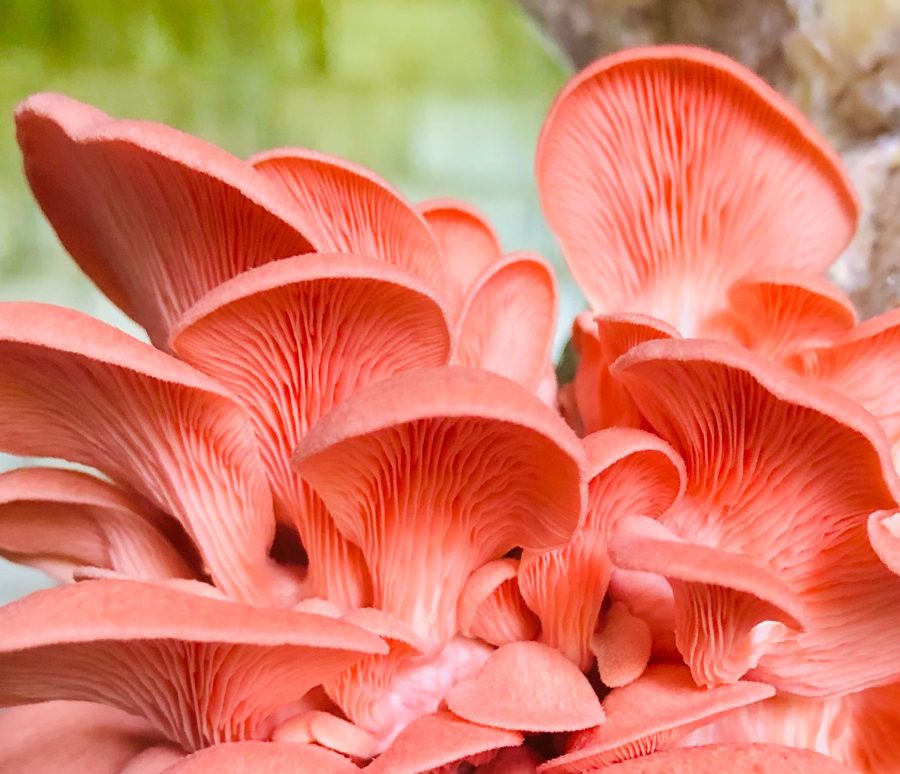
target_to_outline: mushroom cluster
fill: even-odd
[[[591,308],[573,322],[574,379],[558,387],[551,359],[558,297],[553,269],[539,254],[505,252],[480,212],[450,198],[413,204],[371,171],[315,151],[286,147],[243,160],[165,125],[117,118],[58,94],[35,94],[15,114],[26,176],[38,203],[67,251],[105,294],[147,332],[150,344],[78,312],[37,302],[0,303],[0,451],[79,463],[79,467],[21,467],[0,475],[0,556],[49,572],[62,582],[0,609],[0,771],[42,773],[312,772],[537,774],[585,773],[897,772],[900,759],[900,309],[860,323],[851,302],[824,275],[855,232],[858,204],[839,160],[799,112],[759,79],[722,55],[685,46],[628,50],[592,64],[565,87],[548,115],[537,147],[537,181],[544,213]]]

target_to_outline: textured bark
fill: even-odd
[[[865,317],[900,304],[900,169],[900,0],[674,0],[520,0],[522,5],[559,45],[574,67],[580,68],[602,54],[629,46],[669,42],[698,44],[722,51],[755,70],[807,112],[813,122],[840,149],[861,198],[863,213],[857,237],[832,270],[836,280],[850,292]]]

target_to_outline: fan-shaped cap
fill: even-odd
[[[835,390],[859,403],[879,420],[895,450],[895,462],[900,470],[900,455],[897,444],[900,440],[900,309],[895,309],[864,322],[829,346],[806,350],[790,363],[802,374],[825,386]]]
[[[871,514],[868,521],[868,532],[871,545],[882,561],[896,574],[900,575],[900,512],[877,511]]]
[[[782,630],[775,623],[795,629],[802,629],[808,616],[800,596],[772,572],[744,556],[682,541],[672,536],[656,536],[648,528],[660,525],[648,524],[638,516],[624,521],[609,543],[610,558],[620,568],[661,574],[668,579],[674,592],[674,601],[676,642],[697,683],[708,687],[737,680],[758,663],[761,656]]]
[[[361,770],[355,764],[342,755],[315,745],[291,743],[246,741],[221,744],[199,751],[166,770],[165,774],[255,774],[324,774],[354,774]]]
[[[714,743],[742,743],[775,744],[802,749],[813,749],[842,760],[848,733],[852,734],[852,715],[849,711],[848,697],[837,697],[826,699],[816,699],[781,693],[766,700],[745,706],[718,717],[714,722],[696,729],[679,740],[678,746],[683,747]],[[869,693],[864,691],[854,697]]]
[[[614,688],[622,687],[631,683],[643,673],[651,657],[653,642],[653,635],[649,624],[641,618],[632,614],[624,602],[619,601],[611,604],[602,619],[598,630],[593,636],[590,647],[597,661],[598,676],[604,685]]]
[[[800,113],[749,70],[718,53],[682,45],[630,49],[598,60],[569,82],[557,99],[545,123],[537,150],[537,178],[543,208],[575,278],[596,310],[638,312],[662,318],[690,337],[699,322],[722,307],[730,284],[752,270],[784,267],[820,271],[828,266],[848,243],[857,222],[857,202],[838,158]]]
[[[600,413],[602,408],[599,399],[600,379],[608,377],[608,365],[603,359],[593,313],[584,311],[576,316],[573,321],[569,346],[575,357],[575,370],[572,381],[562,386],[559,392],[560,410],[572,427],[582,436],[601,429]]]
[[[74,574],[85,568],[106,568],[137,579],[152,580],[195,577],[194,570],[161,530],[161,517],[141,501],[112,484],[77,471],[49,468],[24,468],[0,474],[0,554],[18,563],[34,566],[64,580],[72,580]]]
[[[36,94],[21,104],[16,111],[17,135],[24,159],[26,176],[37,200],[61,241],[80,266],[110,299],[149,331],[152,341],[164,347],[169,326],[201,295],[240,271],[274,259],[314,250],[296,215],[273,187],[244,162],[214,146],[163,125],[149,122],[113,119],[97,109],[58,94]]]
[[[849,728],[846,728],[840,757],[862,771],[887,772],[900,770],[900,750],[896,742],[896,733],[900,720],[900,681],[888,685],[876,687],[845,697],[843,710],[850,716]]]
[[[596,727],[573,735],[568,742],[565,755],[547,762],[538,769],[543,774],[557,774],[582,772],[636,758],[664,749],[693,729],[712,722],[718,717],[735,709],[773,696],[776,690],[769,685],[743,681],[709,690],[696,685],[685,666],[670,664],[657,664],[649,666],[642,676],[628,686],[613,690],[602,702],[607,721]]]
[[[519,746],[523,741],[523,736],[517,732],[478,725],[459,718],[448,712],[440,712],[417,719],[400,733],[389,749],[372,762],[365,770],[371,774],[424,774],[451,764],[472,759],[479,760],[486,754],[505,748]]]
[[[589,480],[586,518],[567,545],[552,550],[523,552],[519,574],[519,584],[522,596],[541,621],[541,640],[562,652],[583,670],[587,670],[593,660],[591,642],[607,587],[611,568],[607,547],[608,538],[618,520],[636,514],[660,515],[677,499],[683,487],[683,464],[671,448],[657,437],[636,429],[612,428],[593,434],[584,439]]]
[[[267,555],[274,531],[271,497],[247,418],[220,385],[178,360],[110,326],[75,311],[41,304],[10,303],[0,305],[0,357],[6,366],[0,372],[0,448],[13,454],[58,457],[92,466],[140,492],[164,511],[178,518],[197,545],[217,585],[234,598],[268,602],[274,593],[272,568]]]
[[[780,774],[858,774],[855,770],[834,759],[816,752],[775,745],[739,744],[723,744],[668,750],[617,764],[613,770],[616,774],[720,774],[724,771],[734,774],[757,774],[761,772],[776,772]]]
[[[604,715],[600,702],[586,677],[567,659],[555,649],[536,642],[515,642],[501,647],[492,654],[478,674],[455,685],[446,696],[447,707],[455,714],[469,721],[494,727],[527,732],[559,732],[583,729],[604,722]]]
[[[34,705],[9,708],[0,712],[0,772],[27,772],[31,774],[74,774],[87,771],[98,774],[121,774],[127,763],[142,751],[164,741],[147,721],[113,707],[82,701],[52,701]]]
[[[272,183],[294,207],[296,219],[303,224],[303,231],[316,246],[318,251],[367,255],[401,267],[436,291],[443,292],[445,284],[443,264],[438,244],[424,220],[408,202],[386,182],[366,168],[342,159],[306,149],[281,148],[254,155],[249,161],[258,172]]]
[[[482,368],[497,373],[520,383],[535,393],[546,375],[552,353],[557,311],[557,288],[553,268],[538,254],[520,252],[511,254],[489,265],[473,284],[465,299],[456,329],[456,338],[452,362],[458,365]]]
[[[676,535],[691,539],[692,547],[669,545],[671,551],[708,553],[709,563],[684,555],[683,569],[709,573],[684,579],[706,582],[710,595],[692,600],[697,615],[708,621],[728,621],[734,598],[711,593],[718,587],[737,588],[735,555],[743,555],[742,562],[761,569],[799,599],[805,611],[806,630],[784,635],[769,647],[751,676],[802,696],[844,693],[891,680],[900,670],[898,622],[892,612],[900,599],[900,580],[874,558],[865,526],[872,511],[896,508],[896,480],[882,433],[871,416],[850,402],[738,348],[712,342],[658,341],[640,345],[618,360],[612,371],[625,383],[649,424],[684,458],[687,472],[687,494],[661,521]],[[752,594],[763,585],[742,589]]]
[[[175,591],[159,586],[127,581],[97,580],[35,593],[0,609],[0,626],[5,634],[0,645],[0,707],[58,699],[99,701],[144,717],[167,738],[190,750],[225,741],[259,738],[267,733],[267,717],[366,654],[384,652],[386,647],[378,637],[346,623],[321,616],[253,607]]]
[[[357,760],[369,760],[379,752],[379,740],[363,728],[330,712],[321,710],[312,710],[293,717],[279,727],[272,735],[273,741],[306,744],[316,744]]]
[[[186,313],[173,334],[172,347],[180,356],[224,385],[237,397],[252,422],[280,519],[296,526],[309,560],[309,592],[348,608],[370,603],[370,583],[359,550],[337,531],[321,500],[300,480],[290,462],[291,454],[307,431],[327,411],[365,385],[404,370],[445,364],[449,356],[450,336],[444,314],[433,293],[407,273],[383,261],[353,255],[315,254],[273,262],[238,276],[213,290]]]
[[[641,427],[641,417],[627,390],[609,371],[610,366],[623,354],[644,341],[679,337],[676,330],[663,321],[640,314],[613,314],[594,317],[588,312],[577,317],[573,327],[573,342],[579,354],[578,363],[573,383],[578,411],[584,434],[609,427]]]
[[[805,698],[782,694],[761,703],[750,705],[720,718],[715,723],[696,731],[683,741],[683,745],[715,743],[739,743],[748,742],[784,745],[797,748],[813,749],[854,766],[857,771],[886,773],[898,770],[900,752],[895,741],[897,725],[900,720],[900,683],[895,683],[825,700]]]
[[[476,568],[517,546],[532,547],[559,545],[570,537],[580,518],[582,498],[581,449],[577,440],[556,413],[515,383],[484,371],[450,367],[407,372],[363,389],[322,418],[301,443],[295,456],[301,474],[324,500],[339,529],[362,550],[373,581],[373,604],[409,622],[418,636],[435,646],[447,641],[457,630],[456,605],[465,580]]]
[[[675,641],[674,596],[669,582],[663,577],[653,573],[627,570],[613,567],[607,593],[612,605],[618,602],[625,605],[630,613],[645,622],[649,628],[652,636],[652,654],[655,660],[664,661],[676,661],[681,660]]]
[[[456,314],[461,308],[464,300],[476,280],[491,264],[500,259],[502,251],[498,237],[484,215],[467,203],[455,199],[441,198],[422,202],[415,207],[429,225],[441,249],[447,284],[448,305]]]
[[[519,561],[510,557],[489,562],[479,568],[469,576],[459,598],[458,615],[460,631],[463,635],[477,637],[497,646],[516,641],[533,640],[538,633],[541,623],[525,603],[518,586]]]
[[[732,285],[728,292],[728,310],[708,321],[701,333],[706,337],[734,341],[776,362],[785,362],[807,348],[827,345],[849,332],[856,323],[856,312],[850,300],[841,290],[819,275],[807,272],[780,269],[767,272],[750,274]]]

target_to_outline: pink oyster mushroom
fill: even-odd
[[[483,772],[892,772],[900,765],[894,741],[900,733],[900,487],[897,476],[900,321],[893,312],[860,324],[851,303],[822,275],[854,232],[858,205],[837,158],[796,110],[742,67],[711,51],[662,46],[624,52],[599,61],[572,80],[553,106],[539,142],[536,174],[546,216],[592,309],[575,321],[576,379],[558,392],[550,355],[557,314],[557,282],[547,261],[532,253],[505,253],[487,218],[464,202],[440,198],[414,205],[371,171],[319,152],[285,147],[243,160],[163,125],[115,119],[59,94],[32,96],[17,111],[18,136],[31,189],[64,246],[97,286],[147,331],[150,345],[69,309],[23,302],[0,305],[0,450],[79,463],[90,471],[25,466],[0,475],[0,555],[48,572],[64,583],[0,608],[0,772]]]

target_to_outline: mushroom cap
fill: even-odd
[[[38,704],[8,708],[0,712],[0,737],[3,741],[0,751],[0,771],[27,772],[31,774],[56,774],[67,771],[90,771],[99,774],[120,774],[136,755],[166,740],[145,720],[117,708],[86,701],[49,701]]]
[[[616,764],[615,774],[720,774],[723,770],[733,774],[756,774],[760,772],[777,772],[781,774],[855,774],[855,770],[834,759],[816,752],[775,745],[743,744],[724,744],[668,750]]]
[[[589,669],[593,660],[592,642],[612,569],[608,549],[609,537],[618,522],[636,514],[660,515],[678,499],[684,487],[684,465],[668,444],[652,434],[631,428],[609,428],[587,436],[583,441],[587,458],[588,494],[585,518],[570,541],[560,548],[524,551],[519,570],[519,587],[525,601],[541,621],[541,641],[558,649],[583,670]]]
[[[466,636],[478,637],[498,647],[515,641],[533,640],[541,629],[539,620],[526,604],[520,592],[518,582],[519,561],[512,558],[503,558],[486,563],[470,575],[459,598],[458,613],[460,632]]]
[[[543,208],[574,276],[596,312],[640,312],[664,319],[686,335],[693,335],[705,318],[723,307],[729,285],[752,270],[785,267],[815,271],[826,269],[848,243],[857,223],[858,204],[839,159],[798,110],[748,69],[713,51],[674,45],[629,49],[598,60],[572,79],[558,96],[544,124],[537,151],[537,180]]]
[[[900,581],[874,556],[865,527],[872,511],[894,509],[899,489],[884,436],[874,419],[856,404],[739,348],[714,342],[669,340],[643,343],[620,358],[611,369],[624,383],[652,428],[671,444],[685,462],[687,478],[686,496],[660,520],[674,536],[710,551],[722,551],[722,561],[707,562],[708,577],[684,577],[693,584],[681,590],[695,594],[705,583],[704,600],[692,599],[693,609],[707,621],[727,620],[734,599],[718,590],[737,584],[729,556],[740,555],[773,576],[803,604],[805,628],[801,632],[770,631],[752,676],[799,695],[826,696],[890,681],[900,673],[896,617],[889,613],[900,600]],[[715,640],[715,631],[695,628],[693,634]],[[705,564],[684,558],[698,573]]]
[[[494,727],[533,733],[575,731],[604,722],[604,712],[590,683],[574,664],[553,648],[536,642],[515,642],[500,647],[492,653],[479,673],[456,684],[446,696],[447,706],[452,712],[469,721]]]
[[[194,301],[225,280],[246,269],[274,259],[307,252],[320,247],[311,242],[295,212],[274,187],[245,162],[212,145],[164,125],[151,122],[114,119],[95,108],[58,94],[35,94],[20,105],[16,112],[17,137],[24,159],[26,176],[37,200],[63,244],[82,269],[117,306],[149,331],[151,341],[164,348],[170,327]]]
[[[13,561],[42,569],[63,580],[72,580],[74,574],[88,568],[100,568],[119,572],[137,579],[159,580],[196,577],[196,571],[166,535],[175,524],[135,496],[110,483],[81,472],[54,468],[20,468],[0,474],[0,553]]]
[[[0,420],[0,449],[14,454],[61,458],[93,467],[149,499],[156,507],[178,519],[194,542],[218,587],[236,599],[268,603],[278,596],[279,574],[267,556],[275,525],[270,492],[247,418],[224,387],[185,363],[102,322],[75,311],[44,304],[8,303],[0,305]]]
[[[421,774],[486,753],[520,745],[525,739],[518,732],[474,724],[445,711],[424,716],[409,725],[399,734],[390,747],[370,764],[366,769],[371,774]]]
[[[326,503],[339,530],[361,549],[373,579],[374,604],[410,622],[418,635],[438,646],[455,634],[457,599],[470,573],[485,562],[500,558],[512,548],[562,545],[570,536],[582,517],[582,450],[576,437],[555,412],[519,385],[489,372],[455,367],[409,371],[365,388],[324,416],[300,444],[295,457],[300,473]]]
[[[717,338],[733,341],[776,362],[787,363],[805,349],[827,345],[847,334],[856,324],[857,314],[849,297],[819,274],[783,269],[764,272],[753,272],[733,284],[728,291],[728,309],[705,325],[704,337]]]
[[[311,593],[329,599],[346,609],[371,603],[371,585],[358,549],[339,534],[320,499],[300,480],[291,464],[291,455],[302,437],[321,415],[362,387],[403,370],[446,364],[450,351],[450,335],[443,310],[434,292],[403,270],[384,261],[361,256],[319,253],[272,262],[243,273],[214,289],[187,311],[174,331],[171,344],[177,354],[230,390],[247,413],[254,431],[279,520],[296,528],[309,561],[307,581]]]
[[[456,199],[440,198],[422,202],[415,206],[431,229],[440,247],[447,283],[446,295],[449,306],[457,316],[465,299],[476,280],[491,264],[500,259],[502,250],[498,236],[485,216],[468,203]]]
[[[533,253],[517,252],[491,263],[472,285],[464,301],[456,328],[454,352],[451,362],[456,365],[480,368],[505,376],[536,392],[544,379],[551,360],[558,304],[556,279],[552,266],[541,256]]]
[[[577,317],[573,327],[573,342],[579,354],[577,369],[573,381],[577,406],[582,423],[582,432],[586,434],[609,427],[642,427],[642,418],[625,386],[609,372],[610,367],[617,359],[639,343],[656,339],[679,338],[678,332],[665,322],[643,314],[627,313],[594,316],[588,312]]]
[[[365,655],[386,652],[386,644],[375,635],[347,623],[323,616],[248,606],[139,582],[103,579],[37,592],[0,609],[4,637],[0,647],[0,707],[59,699],[99,701],[145,717],[162,735],[190,751],[221,742],[265,737],[267,718],[330,676],[338,674]]]
[[[401,194],[372,171],[346,160],[316,151],[299,148],[279,148],[256,154],[247,162],[279,192],[318,251],[367,255],[401,267],[439,293],[444,294],[446,282],[440,248],[425,220]]]
[[[539,769],[542,774],[556,774],[585,771],[642,757],[667,747],[694,728],[713,722],[716,718],[733,710],[769,698],[775,694],[775,688],[762,683],[741,682],[712,689],[697,687],[685,666],[672,664],[656,664],[648,667],[643,675],[626,687],[614,689],[604,700],[605,723],[573,735],[567,745],[566,754],[548,762]]]
[[[342,755],[317,745],[290,743],[245,741],[217,745],[197,752],[166,770],[167,774],[224,774],[250,772],[257,774],[279,774],[290,771],[294,774],[353,774],[360,771],[359,767]]]

